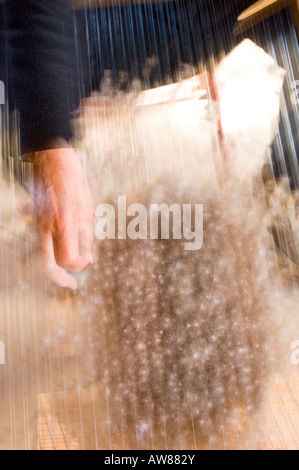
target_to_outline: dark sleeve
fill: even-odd
[[[4,9],[7,37],[9,68],[9,85],[12,89],[16,106],[20,114],[20,122],[21,144],[22,154],[51,148],[53,140],[60,136],[68,140],[72,137],[69,115],[78,103],[75,90],[75,69],[74,65],[75,47],[75,38],[72,27],[71,17],[65,0],[4,0]]]

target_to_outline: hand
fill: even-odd
[[[93,262],[92,247],[94,236],[93,223],[94,211],[92,199],[86,175],[73,148],[61,148],[52,150],[37,152],[28,156],[27,161],[33,162],[34,182],[34,206],[41,243],[41,249],[44,269],[55,283],[61,287],[67,287],[74,290],[77,288],[77,280],[65,270],[79,272],[85,268],[88,264]]]

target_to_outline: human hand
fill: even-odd
[[[94,237],[93,226],[94,209],[91,195],[86,175],[73,148],[59,148],[61,149],[48,150],[34,153],[28,156],[27,161],[33,162],[34,184],[34,205],[36,218],[40,239],[40,245],[44,269],[52,280],[60,287],[67,287],[74,290],[77,288],[77,280],[66,271],[81,272],[88,264],[93,262],[92,247]]]

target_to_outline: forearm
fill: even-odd
[[[8,86],[12,86],[16,105],[20,114],[20,125],[22,153],[26,153],[58,147],[61,142],[69,141],[72,135],[69,117],[74,102],[72,98],[73,74],[71,53],[74,48],[74,40],[67,17],[68,13],[65,0],[5,0],[4,4],[8,41],[10,68],[10,82]]]

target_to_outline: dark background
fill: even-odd
[[[70,12],[67,20],[75,39],[75,45],[72,81],[65,92],[69,111],[74,110],[82,98],[87,96],[94,90],[100,90],[103,78],[109,76],[112,85],[127,90],[135,77],[141,81],[143,87],[153,87],[182,77],[188,66],[193,66],[198,71],[210,67],[246,37],[250,38],[274,57],[278,64],[287,70],[287,76],[282,97],[281,120],[279,135],[273,146],[273,158],[276,175],[287,174],[291,177],[293,187],[299,188],[299,177],[297,151],[299,146],[298,107],[291,103],[290,97],[291,93],[290,85],[295,80],[299,80],[299,52],[297,39],[290,11],[286,9],[237,37],[233,36],[233,29],[238,15],[254,1],[251,0],[180,0],[173,2],[160,2],[101,8],[93,8]],[[10,111],[14,104],[10,88],[6,86],[7,102],[5,108],[2,108],[2,145],[4,154],[10,154],[12,145],[7,136],[11,134]],[[1,43],[0,77],[6,84],[11,82],[8,77],[6,38],[2,34]],[[0,13],[0,27],[4,21]]]

